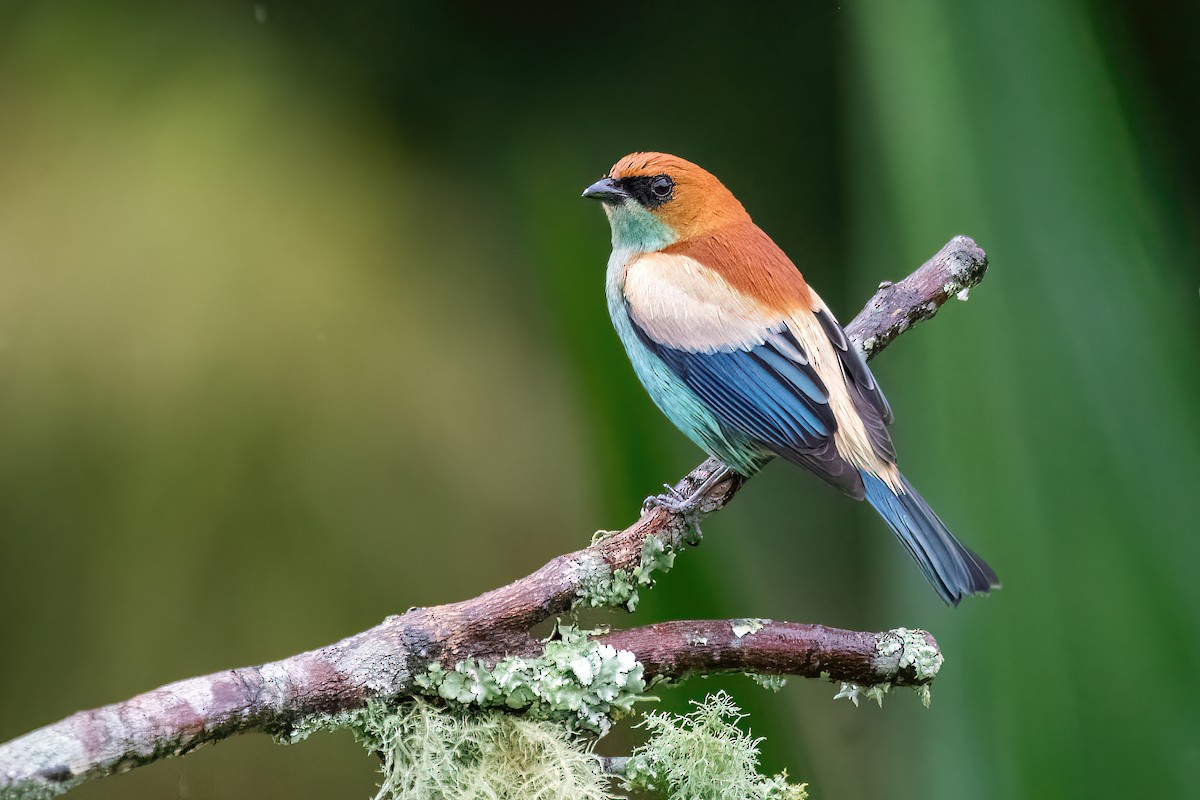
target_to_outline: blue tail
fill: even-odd
[[[956,606],[965,595],[986,594],[1000,585],[995,573],[980,557],[957,541],[929,506],[907,480],[901,476],[901,492],[896,494],[881,480],[863,470],[862,475],[866,491],[866,498],[884,519],[918,564],[929,582],[947,604]]]

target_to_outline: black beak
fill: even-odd
[[[606,203],[619,204],[630,196],[613,178],[604,178],[588,187],[582,192],[582,197],[596,199]]]

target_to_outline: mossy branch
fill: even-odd
[[[673,622],[570,641],[582,651],[559,650],[560,664],[546,662],[550,645],[531,636],[533,626],[584,605],[632,609],[639,589],[652,585],[654,573],[668,568],[682,543],[695,541],[699,522],[655,506],[623,531],[607,533],[587,548],[556,557],[535,573],[468,601],[429,608],[418,608],[329,646],[264,665],[224,671],[174,683],[116,704],[80,713],[0,745],[0,798],[50,798],[87,780],[121,772],[250,730],[288,736],[315,715],[335,715],[364,708],[370,703],[443,692],[447,674],[456,700],[507,682],[525,693],[514,707],[515,690],[501,704],[529,711],[536,707],[574,711],[580,719],[606,713],[602,706],[627,699],[589,693],[597,667],[635,675],[627,661],[634,659],[639,681],[727,671],[828,678],[844,682],[843,695],[856,700],[860,690],[898,685],[928,686],[942,660],[932,637],[920,631],[854,632],[812,625],[754,620]],[[900,284],[885,284],[847,329],[850,338],[871,358],[917,321],[931,317],[949,297],[960,296],[983,278],[987,258],[969,237],[957,237]],[[721,509],[734,497],[743,480],[732,476],[705,491],[700,518]],[[710,458],[691,471],[676,487],[687,496],[722,466]],[[444,673],[440,683],[430,678],[431,667]],[[639,684],[625,680],[620,691]]]

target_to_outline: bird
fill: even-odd
[[[606,298],[612,322],[635,371],[654,403],[682,433],[724,465],[688,498],[672,490],[647,501],[676,511],[692,513],[704,492],[733,472],[749,478],[777,457],[804,468],[856,500],[866,499],[896,535],[942,600],[955,607],[966,595],[980,595],[1000,586],[994,571],[976,554],[958,541],[898,468],[889,428],[893,412],[864,359],[829,309],[782,250],[752,220],[745,208],[714,175],[677,155],[637,151],[618,160],[605,177],[587,187],[582,194],[601,203],[610,224],[612,249],[606,272]]]

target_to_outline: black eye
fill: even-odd
[[[635,176],[621,180],[622,185],[633,199],[647,209],[654,209],[670,201],[673,197],[675,183],[671,177],[665,174],[650,176]]]

